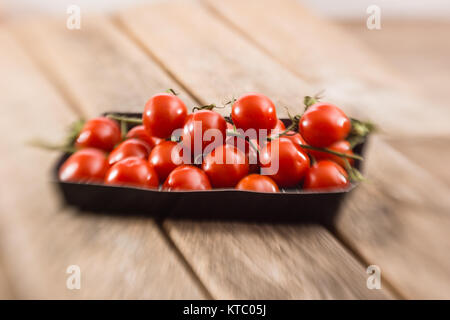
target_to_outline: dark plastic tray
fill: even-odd
[[[278,193],[264,193],[248,191],[239,191],[232,189],[216,189],[208,191],[196,191],[170,192],[129,187],[63,182],[59,180],[58,175],[59,168],[70,155],[65,153],[58,161],[53,171],[53,175],[66,203],[88,211],[152,216],[161,218],[166,217],[178,219],[211,220],[225,220],[263,222],[314,222],[330,224],[334,221],[340,205],[347,194],[357,186],[353,183],[348,189],[329,192],[310,192],[299,189],[285,189]],[[354,151],[357,154],[362,155],[364,148],[364,143],[357,146]],[[119,113],[124,116],[139,117],[142,114],[132,113]],[[290,119],[281,119],[286,125],[290,124]],[[355,167],[360,168],[360,161],[355,161]]]

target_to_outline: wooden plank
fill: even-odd
[[[380,56],[393,67],[401,73],[401,77],[407,77],[409,82],[415,85],[414,91],[427,100],[424,110],[439,108],[443,111],[448,112],[448,106],[442,103],[450,99],[450,93],[447,89],[450,78],[448,71],[450,67],[450,43],[442,40],[450,33],[450,23],[446,21],[389,20],[384,18],[382,29],[377,32],[371,32],[361,22],[351,21],[343,21],[339,23],[348,33],[366,45],[368,49]],[[411,160],[450,185],[450,171],[446,169],[450,159],[450,137],[435,137],[431,138],[419,137],[412,139],[401,139],[390,137],[389,143],[404,154]]]
[[[383,298],[391,296],[386,287],[379,291],[367,290],[365,268],[321,226],[301,227],[264,226],[224,223],[197,223],[166,220],[165,225],[170,235],[214,298]],[[219,102],[230,98],[230,93],[236,95],[250,91],[261,91],[274,98],[278,106],[297,106],[297,112],[301,108],[299,104],[308,87],[305,83],[261,53],[214,18],[198,2],[179,2],[174,3],[162,3],[150,7],[127,11],[120,15],[119,21],[136,40],[159,60],[165,62],[165,67],[202,102]]]
[[[167,220],[165,224],[168,232],[213,296],[220,299],[377,299],[390,297],[389,290],[383,286],[382,290],[369,290],[366,286],[367,275],[362,266],[336,240],[324,227],[294,225],[290,226],[249,224],[176,222]]]
[[[139,14],[140,8],[130,10],[124,15],[130,19],[126,20],[119,17],[119,22],[124,23],[124,29],[131,29],[131,37],[136,37],[138,42],[153,56],[159,61],[199,100],[205,104],[214,102],[219,103],[227,101],[242,94],[256,90],[263,92],[273,99],[279,114],[286,116],[285,106],[292,112],[300,112],[303,108],[303,96],[319,91],[319,87],[312,87],[292,73],[280,67],[265,55],[256,50],[243,39],[218,22],[198,3],[177,1],[175,5],[165,4],[155,5]],[[203,18],[214,24],[214,32],[207,28]],[[183,10],[189,11],[190,15],[182,14]],[[135,22],[131,21],[134,16],[140,20]],[[224,114],[229,113],[229,109],[223,109]],[[177,22],[169,24],[166,19]],[[157,13],[153,14],[150,9],[154,9]],[[151,15],[151,19],[146,18]]]
[[[117,31],[104,16],[94,16],[84,20],[81,30],[67,30],[64,19],[37,19],[24,24],[17,24],[14,29],[29,49],[54,79],[61,90],[72,103],[86,115],[91,117],[96,116],[106,111],[142,112],[144,106],[149,97],[157,92],[162,92],[174,86],[174,82],[131,41],[122,33]],[[192,99],[176,86],[175,89],[188,105],[193,105]]]
[[[418,298],[450,298],[450,283],[447,272],[449,263],[446,253],[450,244],[450,238],[445,230],[449,228],[448,214],[450,207],[447,187],[376,138],[367,155],[370,182],[362,185],[343,209],[337,228],[340,235],[366,262],[380,265],[385,276],[405,297]],[[210,0],[210,4],[226,19],[257,42],[259,46],[304,78],[316,83],[322,83],[326,88],[330,86],[348,95],[348,102],[356,107],[360,116],[376,116],[380,124],[392,120],[403,123],[402,127],[410,134],[429,134],[420,130],[434,127],[433,133],[444,134],[441,121],[448,122],[445,117],[431,121],[430,114],[436,115],[432,110],[422,111],[424,103],[417,107],[405,93],[393,91],[401,88],[393,75],[375,61],[352,41],[329,24],[310,15],[295,1],[284,1],[281,7],[278,2],[268,0],[239,2],[234,0],[223,2]],[[340,88],[340,81],[353,81],[363,84],[358,95]],[[379,95],[380,91],[389,92],[398,104],[398,110],[394,110],[395,105],[386,103]],[[418,138],[410,138],[411,143],[421,145]],[[264,6],[267,15],[261,16],[260,6]],[[354,67],[358,65],[369,66],[370,70]],[[359,99],[363,96],[376,103]],[[264,17],[265,24],[256,23]],[[371,65],[377,66],[372,70]],[[403,110],[407,105],[408,111]]]
[[[450,170],[448,170],[448,165],[450,162],[450,137],[422,138],[419,137],[415,139],[389,139],[388,143],[404,154],[408,156],[408,158],[422,168],[428,171],[435,177],[445,182],[450,187]]]
[[[13,294],[10,286],[8,276],[7,278],[6,272],[3,266],[3,262],[0,260],[0,300],[2,300],[13,299],[14,295]]]
[[[450,62],[448,58],[450,54],[450,42],[442,41],[450,32],[450,21],[439,20],[395,19],[383,18],[382,29],[375,32],[367,29],[365,25],[359,21],[342,21],[338,23],[352,36],[356,38],[372,52],[380,57],[399,72],[403,78],[407,78],[409,82],[414,84],[414,90],[422,97],[426,97],[428,103],[426,109],[441,107],[448,109],[444,102],[450,100],[450,94],[447,89],[450,81]]]
[[[312,15],[295,0],[250,0],[246,1],[232,0],[228,1],[204,0],[209,8],[256,45],[283,65],[310,83],[325,90],[326,98],[343,107],[347,112],[355,117],[367,117],[381,127],[385,133],[398,136],[425,135],[450,135],[450,129],[447,120],[450,114],[444,104],[440,108],[435,104],[424,112],[424,107],[429,102],[416,96],[414,87],[395,73],[356,41],[342,32],[338,26]]]
[[[0,149],[9,151],[4,154],[0,171],[3,181],[0,187],[0,247],[10,282],[18,298],[176,298],[201,298],[205,295],[152,219],[102,216],[87,213],[81,214],[70,208],[62,208],[59,196],[55,193],[54,186],[49,184],[50,170],[58,155],[23,146],[26,141],[38,137],[56,142],[64,136],[67,125],[80,116],[70,111],[69,106],[40,73],[30,59],[3,27],[0,31],[0,66],[3,76],[0,80],[1,104],[0,128],[1,132]],[[68,275],[66,271],[69,265],[78,265],[81,269],[81,290],[68,290],[66,286]],[[72,64],[67,56],[66,64],[79,69],[79,65]]]

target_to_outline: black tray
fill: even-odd
[[[284,189],[279,193],[264,193],[248,191],[240,191],[232,189],[217,189],[206,191],[198,191],[168,192],[167,191],[95,184],[86,184],[60,181],[58,177],[59,168],[70,155],[65,153],[58,161],[53,171],[53,175],[66,203],[89,211],[109,213],[117,213],[129,215],[143,215],[161,218],[168,217],[176,219],[245,221],[260,222],[279,222],[283,223],[300,222],[314,222],[330,224],[334,221],[340,205],[347,194],[357,186],[353,183],[348,189],[329,192],[320,192],[304,191],[300,189]],[[357,154],[362,155],[365,143],[361,143],[353,150]],[[133,113],[114,113],[130,117],[141,117],[141,114]],[[287,127],[290,123],[290,119],[282,119]],[[359,169],[361,164],[357,159],[354,166]],[[135,126],[130,124],[129,128]]]

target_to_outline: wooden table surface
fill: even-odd
[[[425,141],[428,149],[447,151],[450,134],[449,113],[446,106],[424,109],[425,100],[405,81],[359,43],[332,24],[317,18],[293,0],[204,0],[200,1],[173,1],[124,10],[114,15],[82,16],[81,30],[67,30],[65,18],[45,16],[22,21],[6,20],[0,23],[0,111],[0,147],[2,151],[0,197],[0,298],[31,298],[240,299],[357,299],[450,298],[450,218],[449,175],[410,160],[409,156],[426,158],[421,154],[399,152],[394,144]],[[350,115],[377,122],[381,132],[372,138],[364,165],[369,182],[361,184],[342,206],[336,226],[329,228],[319,225],[286,225],[158,220],[142,217],[122,217],[84,212],[65,206],[50,180],[49,172],[58,155],[26,147],[25,141],[37,137],[58,142],[71,122],[80,117],[93,117],[107,110],[140,112],[149,96],[173,87],[189,105],[222,102],[246,92],[257,91],[272,97],[281,115],[286,115],[285,106],[295,113],[302,111],[302,97],[326,88],[326,98],[339,105]],[[381,290],[368,290],[366,268],[373,264],[381,267]],[[81,290],[68,290],[66,268],[77,264],[81,270]]]

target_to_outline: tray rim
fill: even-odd
[[[154,193],[183,193],[190,194],[205,193],[207,194],[212,192],[216,193],[227,192],[263,194],[267,194],[281,196],[285,194],[292,195],[299,194],[297,195],[338,194],[344,194],[348,193],[354,189],[359,185],[359,182],[352,182],[347,188],[339,188],[331,190],[305,190],[301,188],[280,189],[280,192],[264,192],[249,190],[239,190],[232,188],[214,188],[210,190],[176,190],[170,191],[162,190],[162,182],[157,189],[143,188],[134,186],[116,185],[110,185],[98,183],[72,182],[60,181],[58,174],[59,169],[64,162],[70,155],[70,153],[63,153],[58,159],[53,167],[52,182],[57,184],[72,185],[85,185],[109,188],[124,189],[128,190],[132,189],[136,190],[147,191]],[[118,112],[109,111],[102,113],[102,116],[113,114],[138,118],[142,116],[142,113],[134,112]],[[360,145],[364,145],[368,142],[369,134]],[[287,118],[278,118],[284,122],[291,121]]]

